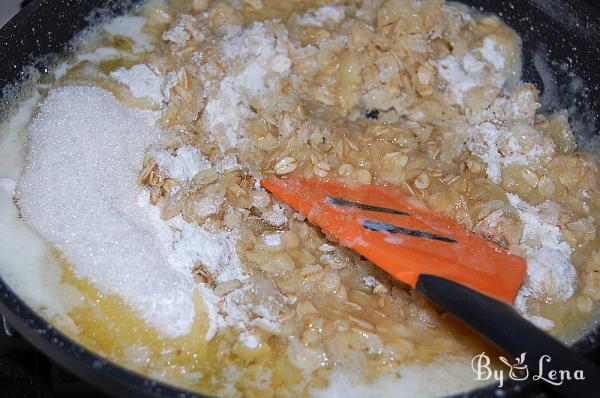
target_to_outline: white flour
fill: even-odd
[[[158,237],[160,249],[163,256],[173,268],[182,271],[188,278],[192,279],[192,269],[196,263],[201,262],[205,268],[215,279],[219,283],[237,280],[242,282],[248,279],[242,268],[240,261],[236,254],[237,236],[236,231],[224,231],[217,233],[210,233],[200,226],[185,221],[180,215],[168,221],[163,221],[160,217],[160,207],[149,204],[148,199],[149,192],[145,191],[139,197],[138,205],[148,214],[154,234]],[[206,335],[206,339],[212,339],[220,329],[232,326],[242,330],[246,337],[244,341],[251,345],[255,344],[257,337],[249,338],[252,334],[248,331],[251,326],[250,318],[252,314],[257,312],[272,320],[275,316],[266,309],[252,304],[244,304],[244,296],[251,285],[245,285],[241,288],[237,288],[223,297],[216,296],[213,290],[207,284],[203,283],[197,286],[207,308],[209,325]]]
[[[486,85],[493,85],[499,88],[503,86],[506,79],[504,75],[505,58],[495,49],[495,44],[491,38],[485,38],[483,47],[474,49],[467,53],[460,59],[453,55],[449,55],[443,59],[437,62],[438,74],[448,85],[447,90],[453,100],[460,106],[464,106],[464,97],[467,92],[473,88]]]
[[[182,181],[190,180],[199,172],[208,169],[212,167],[210,163],[205,157],[201,155],[198,149],[189,145],[185,145],[178,148],[174,154],[169,151],[164,149],[160,150],[153,150],[149,151],[149,155],[153,157],[162,171],[169,177]]]
[[[468,129],[469,137],[466,143],[467,149],[473,154],[481,158],[487,165],[486,171],[489,179],[496,184],[500,183],[502,175],[502,168],[514,164],[536,167],[540,167],[542,161],[551,157],[555,151],[555,144],[548,139],[533,144],[542,134],[532,129],[515,126],[505,127],[499,123],[485,122],[478,125],[471,125]],[[528,134],[531,142],[521,143]]]
[[[497,51],[496,46],[494,42],[490,37],[486,37],[483,42],[483,46],[478,49],[485,61],[486,61],[493,66],[495,70],[500,71],[504,69],[506,63],[503,55]]]
[[[300,19],[299,22],[301,25],[321,27],[326,24],[336,24],[341,22],[345,17],[345,7],[341,6],[325,6],[320,8],[306,12]]]
[[[164,99],[162,92],[162,88],[163,80],[161,76],[156,73],[146,65],[143,64],[133,65],[131,69],[120,68],[111,73],[111,77],[112,77],[129,88],[134,97],[139,98],[146,98],[152,102],[153,104],[160,105]]]
[[[223,230],[217,233],[210,232],[202,226],[187,222],[179,215],[167,221],[160,219],[160,207],[149,204],[149,191],[145,189],[138,197],[138,206],[143,209],[149,220],[154,234],[158,239],[161,252],[172,268],[182,272],[191,280],[193,267],[199,262],[212,277],[217,285],[239,281],[239,285],[222,297],[217,296],[208,284],[203,283],[197,286],[207,308],[209,319],[209,326],[206,335],[207,339],[212,339],[221,328],[234,327],[242,331],[241,341],[250,348],[257,348],[260,339],[250,331],[255,326],[275,332],[279,330],[278,316],[281,299],[273,303],[247,299],[255,290],[254,283],[244,271],[236,252],[239,231],[233,230]],[[166,177],[188,180],[201,170],[213,167],[194,146],[181,146],[173,156],[167,151],[152,151],[148,154],[154,157]],[[234,156],[228,155],[214,168],[221,172],[240,167]],[[217,203],[209,196],[197,213],[210,213],[210,208],[218,206],[223,200],[222,196]],[[273,299],[277,294],[264,295],[269,300]]]
[[[469,127],[469,138],[466,143],[467,147],[471,153],[479,157],[486,162],[487,166],[486,172],[489,179],[495,183],[499,183],[501,178],[501,167],[503,159],[498,149],[498,140],[502,132],[497,126],[492,123],[487,122],[479,125]]]
[[[247,119],[255,117],[255,113],[250,109],[250,102],[265,96],[273,89],[280,78],[289,74],[291,63],[289,59],[284,37],[278,37],[263,23],[256,23],[240,32],[240,28],[234,28],[225,39],[221,47],[223,54],[222,62],[227,66],[228,73],[220,82],[218,86],[211,89],[203,116],[206,129],[214,133],[218,131],[224,135],[225,141],[219,143],[222,149],[235,146],[244,134],[242,123]]]
[[[263,213],[262,218],[270,224],[276,227],[279,227],[286,224],[288,220],[284,213],[284,208],[279,204],[274,204],[270,210]]]
[[[204,40],[204,36],[198,28],[196,19],[190,15],[185,14],[180,17],[178,22],[172,26],[169,30],[165,31],[162,37],[163,40],[172,42],[179,46],[183,46],[186,42],[192,38],[192,37],[198,41]]]
[[[191,270],[199,260],[215,278],[217,282],[223,282],[235,279],[242,280],[248,278],[244,274],[239,260],[236,254],[237,237],[235,233],[225,231],[217,233],[212,233],[198,225],[187,222],[179,215],[167,221],[163,221],[160,217],[160,208],[148,202],[149,190],[143,190],[138,197],[138,204],[148,215],[152,231],[159,241],[159,247],[164,258],[168,261],[172,268],[180,271],[191,278]]]
[[[261,237],[264,243],[268,246],[279,246],[281,243],[281,237],[282,233],[280,232],[273,232],[275,233],[263,234]]]
[[[509,96],[497,98],[490,107],[480,112],[468,116],[469,121],[467,147],[471,152],[486,162],[488,178],[495,183],[499,183],[502,175],[502,168],[513,164],[517,164],[539,169],[549,162],[556,150],[553,140],[539,131],[531,127],[534,122],[534,116],[540,105],[534,88],[530,86],[522,86]]]
[[[558,226],[542,218],[541,214],[551,203],[547,202],[537,206],[530,205],[514,194],[508,194],[511,205],[517,209],[524,226],[521,244],[527,248],[527,274],[525,282],[519,292],[515,303],[518,309],[527,316],[526,299],[532,297],[549,302],[563,302],[569,299],[575,293],[576,271],[569,259],[574,251],[567,243],[561,240],[561,233]],[[541,327],[548,328],[553,326],[550,321],[540,317],[531,317],[529,318]]]

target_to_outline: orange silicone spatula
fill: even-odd
[[[510,253],[480,236],[470,232],[458,224],[427,209],[417,206],[411,197],[393,188],[371,185],[352,185],[299,178],[268,178],[261,181],[262,186],[300,213],[341,244],[358,252],[397,279],[414,287],[420,274],[435,275],[454,281],[505,302],[512,303],[525,275],[526,263],[523,259]]]
[[[312,223],[318,225],[330,237],[361,254],[399,280],[411,285],[420,293],[479,333],[497,347],[523,362],[518,365],[527,367],[533,375],[541,372],[578,371],[585,373],[585,380],[570,379],[560,384],[541,379],[541,387],[551,396],[577,398],[596,395],[600,388],[600,371],[592,364],[518,314],[511,305],[525,275],[526,262],[478,235],[471,233],[456,223],[418,205],[408,196],[391,188],[373,185],[351,185],[298,178],[268,178],[261,181],[262,186],[303,215]]]

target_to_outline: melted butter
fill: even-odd
[[[204,338],[208,327],[205,307],[201,299],[196,297],[197,315],[189,335],[178,338],[167,338],[145,324],[120,297],[112,294],[102,294],[90,282],[77,278],[68,265],[63,262],[63,283],[75,287],[83,298],[83,304],[69,313],[79,332],[66,331],[68,335],[87,348],[112,361],[151,377],[208,394],[221,394],[228,391],[227,385],[235,380],[234,386],[250,397],[276,396],[278,391],[292,391],[296,394],[306,395],[309,387],[327,387],[327,377],[324,368],[312,375],[310,384],[305,383],[303,373],[291,363],[288,355],[289,340],[274,336],[263,342],[255,349],[246,348],[238,339],[238,333],[230,329],[220,331],[214,339],[208,342]],[[404,363],[426,364],[432,362],[441,351],[451,355],[462,355],[466,352],[482,352],[495,353],[483,341],[459,323],[449,320],[438,333],[424,334],[416,349],[418,355],[414,358],[404,358]],[[363,376],[368,380],[376,379],[384,368],[373,368]],[[260,383],[256,382],[264,377],[264,369],[273,370],[268,381]],[[449,330],[454,339],[448,339],[445,335]],[[388,367],[399,366],[393,362],[389,362]],[[496,358],[499,354],[490,356]]]
[[[187,388],[211,394],[222,393],[232,378],[238,379],[238,384],[245,392],[246,396],[264,396],[282,386],[301,383],[303,375],[292,365],[287,357],[287,341],[275,337],[251,350],[238,341],[238,333],[228,329],[220,331],[213,340],[207,341],[205,337],[208,327],[206,308],[201,298],[196,296],[196,317],[189,335],[177,338],[167,338],[143,322],[118,295],[103,294],[89,282],[76,277],[69,265],[63,261],[61,265],[64,273],[62,282],[76,288],[81,294],[83,303],[69,313],[78,331],[60,329],[90,350],[111,361],[118,363],[143,374]],[[257,384],[265,367],[273,369],[270,382]],[[224,366],[214,366],[219,363]]]

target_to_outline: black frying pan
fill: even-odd
[[[600,112],[600,33],[600,12],[579,0],[523,0],[519,1],[465,0],[464,2],[481,10],[498,14],[521,35],[523,40],[524,80],[535,84],[545,95],[545,109],[566,108],[572,113],[572,124],[580,147],[587,148],[598,139],[598,116]],[[70,49],[68,43],[80,31],[88,26],[99,13],[119,14],[140,1],[135,0],[34,0],[0,30],[0,89],[28,78],[23,68],[33,66],[42,72],[51,66],[53,56],[67,53]],[[124,397],[163,397],[170,398],[203,397],[152,380],[107,361],[84,348],[55,329],[31,309],[9,288],[0,275],[0,311],[21,334],[51,359],[109,394]],[[461,395],[465,397],[524,397],[539,394],[537,387],[530,381],[518,383],[506,379],[502,390],[493,385]],[[595,321],[585,336],[573,342],[572,349],[598,362],[600,358],[600,325]],[[1,108],[9,104],[0,91]],[[539,73],[540,66],[546,65],[551,73]]]

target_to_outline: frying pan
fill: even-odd
[[[600,154],[600,137],[598,133],[598,116],[600,112],[600,50],[600,12],[580,0],[527,0],[515,1],[476,0],[463,2],[481,11],[499,14],[523,39],[523,80],[534,83],[542,92],[544,111],[563,108],[569,109],[572,118],[571,122],[580,147]],[[32,66],[43,73],[51,66],[53,57],[70,52],[69,42],[79,32],[90,25],[102,14],[119,15],[135,5],[139,0],[34,0],[0,30],[0,89],[20,82],[29,77],[25,67]],[[54,328],[27,305],[7,284],[0,274],[0,311],[11,325],[23,336],[52,360],[111,395],[126,397],[164,397],[169,398],[204,397],[150,379],[108,361],[81,346]],[[492,384],[480,389],[464,393],[459,397],[525,397],[539,394],[537,388],[531,381],[517,382],[506,380],[502,389]],[[572,349],[598,362],[600,358],[600,314],[597,314],[584,335],[571,341]],[[0,109],[8,104],[8,99],[0,94]]]

